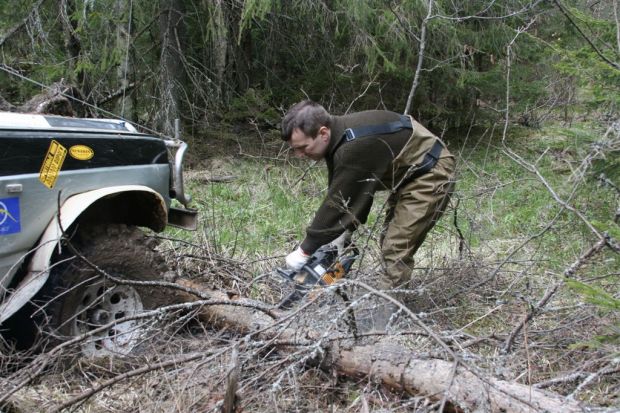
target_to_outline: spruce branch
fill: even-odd
[[[596,53],[601,59],[613,68],[620,71],[620,64],[611,60],[601,52],[597,46],[593,42],[583,31],[579,26],[572,18],[569,13],[559,0],[553,0],[554,3],[569,22],[577,31]],[[614,6],[614,10],[617,8]]]

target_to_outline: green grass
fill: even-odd
[[[558,196],[580,211],[593,224],[615,237],[620,233],[620,227],[613,222],[618,196],[611,188],[597,185],[598,168],[609,168],[610,162],[598,160],[582,175],[574,175],[603,131],[587,125],[568,129],[555,126],[538,130],[512,128],[503,147],[501,137],[474,130],[466,141],[463,137],[446,138],[449,146],[458,159],[458,179],[453,203],[442,220],[431,232],[416,257],[415,279],[422,292],[414,299],[438,324],[439,329],[462,332],[480,337],[497,334],[507,336],[523,316],[545,293],[549,287],[564,279],[563,272],[598,240],[574,213],[562,208],[538,177],[508,156],[508,149],[536,167],[539,173]],[[206,244],[223,257],[236,259],[253,276],[270,273],[304,236],[305,230],[324,196],[327,184],[326,168],[321,163],[308,169],[310,163],[286,157],[280,142],[267,140],[257,149],[254,138],[238,138],[238,142],[221,144],[229,150],[196,163],[187,180],[188,189],[200,214],[200,230],[196,233],[169,229],[172,236]],[[575,318],[584,319],[581,304],[588,299],[579,289],[561,288],[548,306],[557,308],[537,315],[529,328],[550,333],[530,338],[542,344],[531,354],[532,364],[563,371],[573,368],[574,360],[556,347],[590,342],[598,335],[610,334],[605,324],[617,319],[619,313],[597,317],[597,307],[590,310],[586,329]],[[592,257],[577,271],[576,279],[612,295],[618,291],[620,256],[606,249]],[[388,194],[379,193],[367,223],[356,240],[358,245],[369,245],[363,260],[356,262],[356,280],[373,280],[378,258],[378,232],[382,219],[381,208]],[[264,278],[245,293],[269,303],[271,279]],[[463,253],[458,252],[459,242],[453,220],[457,202],[458,226],[466,241]],[[474,350],[493,359],[501,341]],[[232,182],[203,182],[207,177],[236,176]],[[609,354],[617,353],[617,344],[612,344]],[[198,274],[212,275],[202,267]],[[468,289],[483,280],[480,288]],[[205,155],[195,154],[194,159],[203,159]],[[563,329],[574,322],[577,328]],[[241,146],[243,155],[235,156]],[[462,293],[451,299],[452,292]],[[516,357],[515,367],[523,357]],[[547,378],[542,370],[539,379]]]
[[[233,175],[237,177],[231,182],[201,184],[189,181],[189,189],[197,204],[204,229],[211,239],[224,250],[235,250],[250,255],[272,255],[292,247],[294,240],[299,240],[303,235],[303,231],[311,216],[309,212],[318,207],[322,194],[321,186],[322,170],[316,167],[307,174],[305,181],[291,188],[289,183],[297,180],[304,172],[298,167],[293,167],[283,162],[267,162],[244,158],[229,160],[220,172],[221,175]]]
[[[530,275],[552,272],[559,274],[596,241],[590,230],[573,213],[562,208],[536,175],[517,163],[505,153],[508,148],[536,167],[557,195],[581,211],[590,221],[609,224],[616,209],[613,191],[597,185],[591,173],[576,179],[574,173],[591,148],[591,144],[602,137],[602,130],[587,125],[573,128],[551,127],[538,130],[517,128],[511,129],[504,148],[500,136],[479,132],[471,132],[468,142],[457,138],[447,139],[451,149],[458,157],[458,180],[454,199],[459,199],[458,214],[460,227],[471,251],[489,259],[499,259],[520,246],[513,259],[538,263],[527,270]],[[265,147],[244,149],[245,155],[260,152],[260,156],[216,157],[199,169],[201,175],[236,176],[234,182],[206,183],[196,179],[188,179],[189,190],[200,213],[201,233],[223,253],[237,258],[282,256],[291,250],[304,236],[305,229],[324,196],[327,183],[325,167],[321,162],[308,170],[310,163],[274,154],[282,143],[273,143],[272,151]],[[455,241],[441,246],[442,237],[454,237],[451,212],[431,233],[432,247],[423,246],[419,255],[437,253],[436,248],[446,248],[445,254],[454,255]],[[367,230],[378,230],[377,220],[382,220],[380,210],[386,194],[379,194],[366,226]],[[612,256],[595,263],[588,269],[594,274],[603,273],[618,262],[618,257]],[[241,145],[223,144],[235,150]]]
[[[538,255],[551,265],[544,270],[560,271],[585,248],[592,242],[593,237],[588,227],[572,213],[562,208],[536,174],[519,165],[505,153],[499,139],[495,137],[493,149],[478,146],[477,151],[463,148],[458,185],[458,194],[461,198],[461,214],[464,218],[466,232],[474,248],[492,240],[522,240],[541,234],[533,244],[540,245]],[[589,220],[608,221],[615,210],[613,193],[609,190],[598,186],[591,175],[576,179],[573,174],[590,149],[590,145],[602,136],[602,132],[591,128],[576,129],[555,128],[536,130],[522,130],[509,137],[506,146],[536,168],[558,196],[581,211]],[[553,223],[547,231],[542,231]]]

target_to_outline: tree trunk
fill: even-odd
[[[223,93],[226,88],[226,69],[229,46],[230,41],[229,36],[229,31],[225,16],[225,6],[222,0],[217,0],[213,6],[212,54],[212,58],[214,70],[216,78],[215,82],[218,99],[220,104],[224,102]]]
[[[83,70],[75,70],[81,58],[82,47],[80,38],[76,30],[77,28],[77,23],[73,17],[76,8],[74,0],[61,0],[59,4],[60,12],[60,19],[62,24],[65,41],[64,42],[65,51],[71,75],[75,75],[75,78],[71,78],[70,82],[75,80],[79,88],[87,95],[85,74]]]
[[[131,34],[133,26],[133,16],[132,3],[124,0],[117,0],[115,3],[115,9],[116,21],[119,22],[116,28],[116,49],[123,51],[117,69],[117,74],[119,89],[123,91],[121,96],[116,103],[115,113],[119,114],[122,117],[129,117],[133,119],[137,119],[134,112],[135,109],[134,102],[135,93],[126,94],[131,83],[135,82],[135,73],[133,69],[133,51]]]
[[[555,394],[543,391],[524,385],[491,378],[482,378],[460,365],[454,370],[454,363],[439,359],[417,357],[411,350],[396,344],[378,343],[373,345],[341,347],[338,341],[323,340],[323,359],[314,361],[319,362],[322,368],[335,370],[336,373],[355,378],[366,377],[375,381],[379,381],[392,389],[414,395],[422,395],[439,400],[445,395],[456,410],[495,412],[530,413],[545,411],[550,412],[583,412],[582,407],[576,402]],[[205,307],[200,314],[201,320],[219,328],[233,329],[244,335],[255,331],[256,340],[267,340],[275,338],[284,341],[317,340],[323,333],[311,330],[301,331],[274,325],[275,321],[264,313],[244,307],[234,307],[234,311],[227,305]],[[252,301],[238,297],[231,297],[221,292],[209,291],[211,298],[219,300],[230,300],[231,304]],[[201,290],[206,290],[194,282],[182,279],[179,284]],[[184,297],[188,302],[196,299],[192,294],[184,293]],[[263,307],[265,305],[253,302]]]
[[[157,123],[162,133],[170,136],[174,135],[174,120],[180,118],[180,101],[182,89],[183,70],[182,57],[183,9],[181,0],[160,0],[161,13],[159,20],[161,44],[160,73],[160,100],[159,111],[157,115]]]
[[[41,93],[33,97],[23,104],[17,107],[11,105],[10,109],[16,112],[27,113],[52,114],[71,117],[75,116],[79,117],[92,116],[94,115],[88,107],[79,103],[85,99],[81,91],[77,88],[64,82],[58,82],[49,86]]]
[[[229,30],[229,37],[232,41],[228,42],[229,47],[228,56],[229,61],[228,64],[229,69],[228,74],[232,77],[228,79],[228,83],[235,86],[235,90],[240,94],[244,94],[251,84],[251,69],[252,43],[247,28],[244,32],[240,32],[240,25],[242,9],[239,5],[232,2],[224,7],[225,17]]]

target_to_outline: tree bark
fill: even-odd
[[[225,8],[227,7],[222,0],[216,0],[213,5],[213,12],[212,16],[213,21],[212,38],[212,58],[214,70],[216,77],[215,81],[217,90],[217,94],[220,104],[224,101],[223,97],[226,83],[226,70],[230,39],[228,25],[225,16],[226,12]]]
[[[157,114],[157,123],[161,131],[166,135],[173,136],[175,119],[180,118],[180,99],[182,90],[183,68],[181,61],[181,50],[183,27],[183,3],[179,0],[160,0],[161,13],[159,20],[161,43],[160,72],[160,108]]]
[[[235,89],[239,94],[243,94],[249,87],[251,83],[251,67],[250,67],[252,52],[252,42],[249,33],[249,28],[240,33],[240,25],[242,10],[243,8],[231,1],[230,5],[228,2],[223,10],[229,30],[228,36],[231,41],[228,42],[229,49],[227,53],[228,61],[228,73],[230,77],[227,81],[229,84],[234,85]]]
[[[84,102],[84,97],[82,93],[78,88],[61,81],[53,84],[41,93],[33,97],[22,105],[17,107],[13,106],[12,110],[16,112],[27,113],[50,114],[73,117],[75,116],[80,117],[95,116],[88,107],[80,102]]]
[[[134,111],[135,107],[134,103],[135,93],[126,94],[131,91],[130,85],[135,85],[135,72],[133,68],[133,51],[131,34],[133,26],[133,3],[122,0],[115,1],[115,11],[116,19],[119,23],[116,28],[116,48],[123,51],[117,70],[117,75],[119,88],[122,92],[120,99],[116,103],[116,113],[123,117],[129,117],[133,119],[138,119]]]
[[[74,0],[61,0],[59,4],[60,20],[63,28],[65,52],[67,57],[67,61],[70,69],[70,74],[75,75],[75,80],[80,88],[88,94],[84,70],[80,69],[76,70],[78,62],[80,61],[82,49],[81,40],[77,32],[77,23],[73,17],[76,7]]]
[[[330,369],[339,374],[355,378],[366,377],[376,382],[380,382],[392,389],[414,395],[423,395],[440,401],[444,394],[457,411],[494,412],[531,413],[544,411],[549,412],[582,412],[583,408],[576,402],[555,394],[520,384],[492,378],[483,378],[460,365],[454,368],[454,363],[439,359],[419,357],[409,349],[395,344],[379,343],[372,345],[346,347],[337,341],[323,341],[323,357],[320,361],[321,368]],[[322,333],[318,331],[308,330],[301,331],[278,326],[275,321],[263,313],[238,306],[233,312],[228,305],[204,307],[199,316],[203,322],[219,328],[233,329],[242,334],[254,334],[257,340],[266,340],[277,338],[282,341],[318,340]],[[210,290],[208,293],[213,299],[234,301],[242,298]],[[185,286],[205,290],[199,284],[185,279],[178,282]],[[192,301],[196,299],[192,294],[182,293],[185,300]],[[281,349],[286,352],[286,346]]]

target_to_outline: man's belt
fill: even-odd
[[[438,138],[432,147],[429,152],[426,153],[420,166],[412,170],[412,172],[405,177],[399,185],[398,188],[401,188],[419,177],[427,173],[434,167],[438,160],[443,147],[442,143]]]

